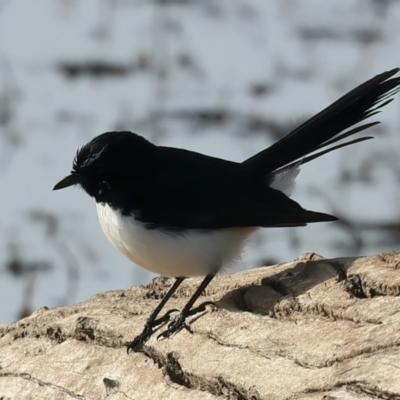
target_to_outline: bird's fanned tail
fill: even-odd
[[[380,122],[367,123],[349,130],[348,129],[370,117],[379,113],[380,109],[392,101],[392,96],[400,90],[400,77],[392,78],[400,69],[396,68],[378,75],[360,85],[295,129],[286,136],[265,150],[246,160],[242,164],[248,171],[256,175],[267,176],[275,172],[289,168],[300,161],[301,165],[336,149],[366,140],[372,137],[362,137],[330,147],[329,146],[375,125]]]

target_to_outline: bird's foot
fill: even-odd
[[[206,302],[201,303],[198,307],[194,308],[189,311],[188,316],[192,316],[197,314],[206,310],[206,306],[211,305],[217,308],[217,306],[214,302],[210,301],[206,301]]]
[[[207,305],[211,305],[216,306],[212,301],[206,301],[195,308],[188,311],[182,311],[175,319],[170,322],[166,331],[157,336],[157,340],[163,338],[163,339],[168,338],[172,336],[180,331],[184,328],[188,330],[188,331],[192,333],[191,329],[185,322],[187,317],[192,316],[200,312],[205,311]]]
[[[142,332],[140,335],[136,336],[134,340],[126,344],[128,354],[131,351],[135,352],[140,350],[140,349],[145,342],[150,338],[153,333],[153,328],[150,324],[146,323]]]
[[[188,328],[185,322],[187,315],[188,317],[187,313],[186,313],[181,312],[175,319],[169,323],[167,330],[157,336],[157,339],[164,338],[168,338],[172,336],[177,333],[184,328]]]
[[[134,340],[126,344],[128,354],[131,350],[132,351],[136,352],[140,350],[143,344],[151,337],[154,332],[154,328],[168,321],[170,318],[171,313],[179,311],[175,309],[172,309],[167,312],[161,317],[157,319],[149,320],[146,322],[143,330],[141,334],[137,336]]]

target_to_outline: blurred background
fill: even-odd
[[[0,0],[0,324],[16,320],[42,306],[54,307],[84,300],[99,292],[148,283],[153,276],[122,257],[104,237],[97,221],[94,201],[81,191],[74,189],[52,192],[53,185],[69,173],[76,150],[95,136],[109,130],[132,130],[159,144],[185,148],[240,162],[265,148],[352,88],[376,74],[400,65],[400,0],[93,0]],[[309,250],[327,257],[364,255],[400,247],[400,100],[398,96],[377,118],[384,123],[368,130],[377,139],[332,153],[303,167],[293,198],[308,209],[332,213],[341,218],[341,222],[310,225],[306,228],[268,229],[258,232],[249,243],[242,259],[232,270],[256,267],[290,260]]]

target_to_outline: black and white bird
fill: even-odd
[[[137,350],[151,335],[155,326],[169,317],[168,313],[157,319],[159,312],[186,277],[205,276],[204,280],[178,316],[170,322],[163,336],[169,337],[185,325],[185,319],[194,313],[193,305],[202,292],[222,267],[229,265],[238,255],[246,239],[260,227],[285,227],[304,226],[310,223],[338,220],[333,215],[306,210],[290,198],[301,165],[336,149],[372,138],[362,137],[343,142],[341,141],[380,122],[374,122],[353,126],[376,114],[384,106],[393,100],[392,96],[400,90],[400,77],[392,77],[398,72],[398,68],[378,75],[362,84],[298,127],[273,145],[241,163],[232,162],[181,149],[158,146],[131,132],[108,132],[96,137],[78,151],[74,160],[71,174],[55,185],[54,191],[73,185],[80,185],[96,202],[99,221],[104,233],[114,246],[130,260],[149,271],[176,279],[171,288],[146,322],[143,332],[128,344],[128,350]]]

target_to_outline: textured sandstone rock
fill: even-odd
[[[124,343],[139,333],[146,318],[170,283],[167,279],[157,278],[148,286],[99,294],[86,302],[56,309],[40,309],[31,316],[13,324],[0,326],[0,399],[245,399],[400,399],[400,253],[391,252],[370,257],[326,259],[314,254],[306,254],[292,262],[219,277],[210,285],[202,299],[217,301],[218,308],[209,307],[206,312],[190,318],[192,333],[184,330],[168,340],[158,341],[153,337],[140,353],[126,354]],[[186,281],[169,304],[169,308],[181,308],[200,280],[192,279]]]

